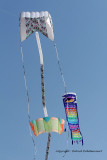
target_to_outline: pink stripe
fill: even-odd
[[[52,117],[50,118],[53,119],[58,120],[58,118]]]
[[[40,118],[36,120],[38,123],[39,120],[43,120],[43,118]]]

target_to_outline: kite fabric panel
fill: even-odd
[[[76,93],[68,93],[64,95],[63,96],[63,101],[66,114],[66,118],[68,122],[69,130],[70,128],[71,134],[72,144],[76,142],[79,143],[77,142],[82,142],[82,146],[83,144],[83,138],[81,132],[80,133],[79,120],[77,108],[77,100]]]
[[[26,39],[34,32],[38,32],[38,31],[40,32],[48,38],[53,41],[54,41],[53,25],[51,16],[47,11],[43,11],[41,12],[22,12],[20,16],[20,32],[21,42],[22,42]]]
[[[62,134],[64,126],[65,121],[63,121],[65,120],[61,118],[49,117],[43,117],[45,118],[40,118],[36,120],[32,120],[30,123],[30,125],[35,136],[39,136],[38,135],[46,132],[50,133],[51,132],[56,132],[60,134]]]

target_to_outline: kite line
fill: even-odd
[[[56,53],[57,61],[59,69],[62,79],[64,86],[65,94],[67,94],[67,88],[64,76],[62,70],[60,62],[58,50],[56,46],[56,43],[54,43],[54,45]],[[67,126],[65,129],[66,132],[66,128],[67,128],[67,134],[68,132],[67,139],[67,149],[68,147],[68,143],[69,135],[68,122],[69,121],[66,121],[66,126]],[[68,108],[68,104],[67,102],[67,106]]]
[[[25,87],[27,99],[28,105],[28,115],[29,125],[30,125],[30,121],[31,121],[30,117],[29,108],[29,99],[30,101],[28,89],[27,85],[26,74],[24,63],[24,59],[22,47],[22,42],[21,45],[21,50],[22,64],[24,76]],[[34,147],[34,160],[35,160],[35,158],[37,151],[35,141],[32,135],[30,126],[29,127],[30,133]]]
[[[62,79],[64,85],[65,93],[67,93],[67,89],[64,77],[60,63],[60,61],[58,51],[55,43],[54,45],[56,52],[57,60],[60,72]]]

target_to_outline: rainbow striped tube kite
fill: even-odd
[[[32,120],[30,123],[30,125],[35,136],[39,136],[37,135],[47,132],[48,133],[52,132],[56,132],[60,134],[62,134],[64,126],[64,119],[60,118],[50,117],[43,117],[45,118],[40,118],[36,120]]]
[[[79,120],[77,108],[77,100],[76,93],[68,93],[64,95],[63,96],[63,101],[65,109],[66,114],[66,118],[68,122],[69,130],[70,128],[71,134],[72,144],[76,142],[79,143],[77,142],[82,142],[82,146],[83,144],[83,139],[82,135],[80,131],[79,124]]]

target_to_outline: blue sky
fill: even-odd
[[[81,146],[81,144],[72,146],[70,136],[69,139],[69,149],[72,151],[63,158],[63,154],[56,153],[55,151],[61,149],[66,149],[67,139],[67,134],[65,133],[61,136],[53,132],[51,141],[49,159],[54,160],[54,159],[58,160],[62,159],[66,160],[70,159],[77,160],[95,160],[106,159],[107,155],[106,148],[107,148],[106,139],[107,128],[106,124],[107,120],[106,116],[107,114],[106,100],[107,92],[107,45],[107,0],[69,0],[65,1],[57,0],[52,1],[46,0],[47,1],[40,0],[24,1],[26,0],[17,1],[9,0],[11,1],[3,0],[0,5],[1,28],[0,31],[0,105],[0,127],[1,125],[0,134],[0,159],[9,160],[19,160],[27,159],[25,160],[33,159],[34,149],[30,134],[27,113],[27,99],[24,84],[23,72],[21,59],[20,42],[19,15],[23,11],[49,11],[52,17],[56,44],[58,49],[61,65],[67,86],[67,91],[77,93],[78,101],[78,110],[80,127],[84,140],[84,146]],[[65,114],[61,96],[64,94],[64,89],[57,62],[55,50],[52,42],[41,34],[40,35],[44,58],[45,86],[46,104],[49,116],[61,117],[65,119]],[[31,119],[36,119],[44,116],[42,107],[41,94],[40,63],[38,51],[35,37],[33,33],[27,40],[23,42],[23,49],[27,80],[30,97],[30,111]],[[37,137],[34,137],[37,149],[36,159],[40,160],[45,159],[45,155],[47,140],[47,134],[43,134]],[[74,150],[102,150],[102,152],[98,153],[71,152]]]

